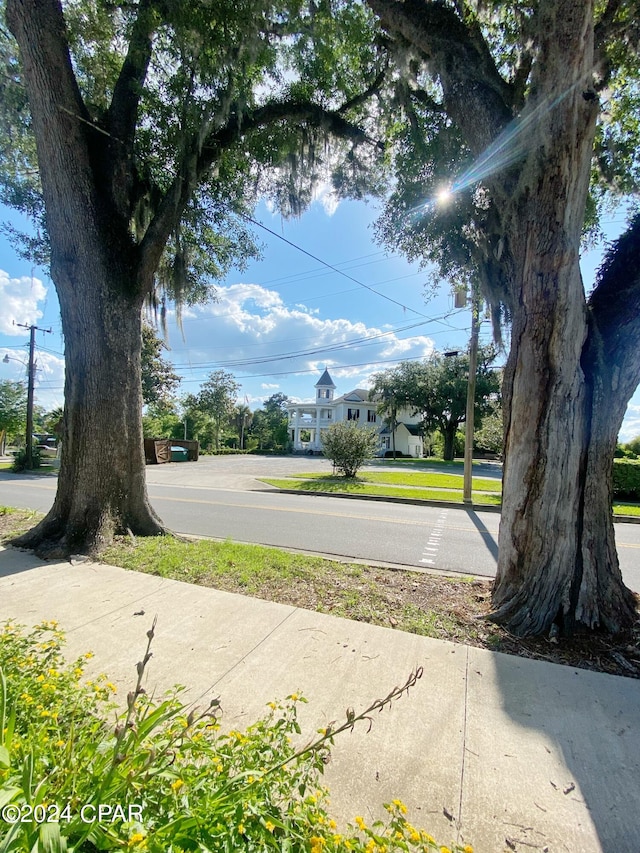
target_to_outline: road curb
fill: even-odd
[[[501,513],[501,506],[478,504],[462,504],[458,502],[376,495],[326,492],[322,491],[304,491],[274,487],[266,489],[254,489],[252,491],[271,492],[277,489],[278,493],[308,496],[314,496],[396,503],[400,504],[417,505],[462,509],[469,509],[475,511]],[[640,517],[613,515],[614,523],[640,524]]]
[[[501,512],[500,506],[479,504],[467,505],[450,501],[442,501],[412,498],[405,498],[392,496],[372,495],[365,494],[335,493],[319,491],[303,491],[275,487],[279,493],[289,494],[326,497],[396,503],[400,504],[417,505],[475,510],[493,512]],[[270,492],[274,489],[256,489],[255,491]]]

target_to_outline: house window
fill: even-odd
[[[327,410],[327,420],[331,420],[332,418],[332,410]]]
[[[360,415],[360,413],[359,409],[353,409],[349,408],[347,411],[347,420],[358,420]]]
[[[368,410],[367,415],[367,419],[368,423],[375,423],[376,421],[376,412],[371,410]]]

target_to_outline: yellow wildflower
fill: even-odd
[[[394,806],[403,814],[407,814],[407,808],[405,804],[400,800],[399,799],[395,799],[392,801]]]
[[[141,832],[133,833],[128,842],[128,847],[133,847],[137,845],[141,845],[145,843],[145,837]]]
[[[176,792],[184,785],[184,781],[181,779],[176,779],[171,785],[172,791]]]
[[[240,823],[237,828],[239,833],[243,835],[245,831],[245,827],[243,823]]]
[[[463,849],[463,853],[474,853],[473,848],[471,845],[465,845]]]
[[[366,829],[366,825],[362,817],[360,816],[356,816],[355,818],[355,822],[359,829],[363,831]]]
[[[265,827],[269,832],[273,832],[275,828],[275,824],[274,824],[270,821],[266,821],[265,823]]]

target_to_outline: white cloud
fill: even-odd
[[[303,305],[286,306],[280,294],[256,284],[241,283],[218,288],[216,303],[189,309],[190,316],[184,318],[185,344],[176,344],[171,353],[177,364],[192,367],[194,379],[219,367],[237,375],[274,376],[274,385],[268,378],[263,386],[281,388],[287,393],[287,380],[275,379],[278,374],[323,370],[325,366],[329,367],[334,378],[343,377],[362,385],[369,374],[384,367],[380,362],[429,356],[434,346],[430,337],[422,336],[402,337],[402,331],[393,332],[341,317],[325,318],[309,313]]]
[[[636,403],[632,402],[629,405],[619,433],[618,441],[623,444],[630,441],[634,438],[640,435],[640,402]],[[640,393],[636,392],[634,399],[640,398]]]
[[[12,278],[4,271],[0,269],[0,302],[2,309],[0,316],[0,333],[15,336],[20,335],[24,336],[25,330],[13,324],[18,323],[27,325],[36,324],[43,315],[43,311],[38,308],[38,303],[44,301],[47,295],[47,289],[39,279],[25,276],[18,278]]]
[[[312,197],[314,202],[319,202],[322,206],[326,214],[330,217],[334,215],[339,205],[340,200],[334,191],[330,181],[325,180],[315,186]]]
[[[276,390],[280,388],[280,385],[276,383],[261,383],[260,388],[266,391],[271,390]]]

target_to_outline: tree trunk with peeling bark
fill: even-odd
[[[618,632],[630,627],[637,614],[634,598],[622,582],[614,541],[611,508],[612,465],[616,439],[627,404],[640,379],[640,284],[637,261],[619,274],[617,288],[604,278],[587,303],[579,266],[579,251],[589,183],[598,101],[594,89],[594,6],[591,0],[541,0],[529,23],[533,58],[528,74],[529,97],[519,103],[514,83],[503,79],[478,26],[462,21],[451,7],[421,0],[367,0],[389,32],[412,44],[442,86],[444,110],[461,131],[470,150],[486,167],[482,182],[492,196],[494,232],[482,234],[480,270],[489,279],[499,267],[501,298],[512,314],[511,347],[504,378],[505,458],[498,566],[491,617],[517,635],[544,634],[554,624],[569,633],[577,623]],[[504,164],[492,171],[487,151]]]

